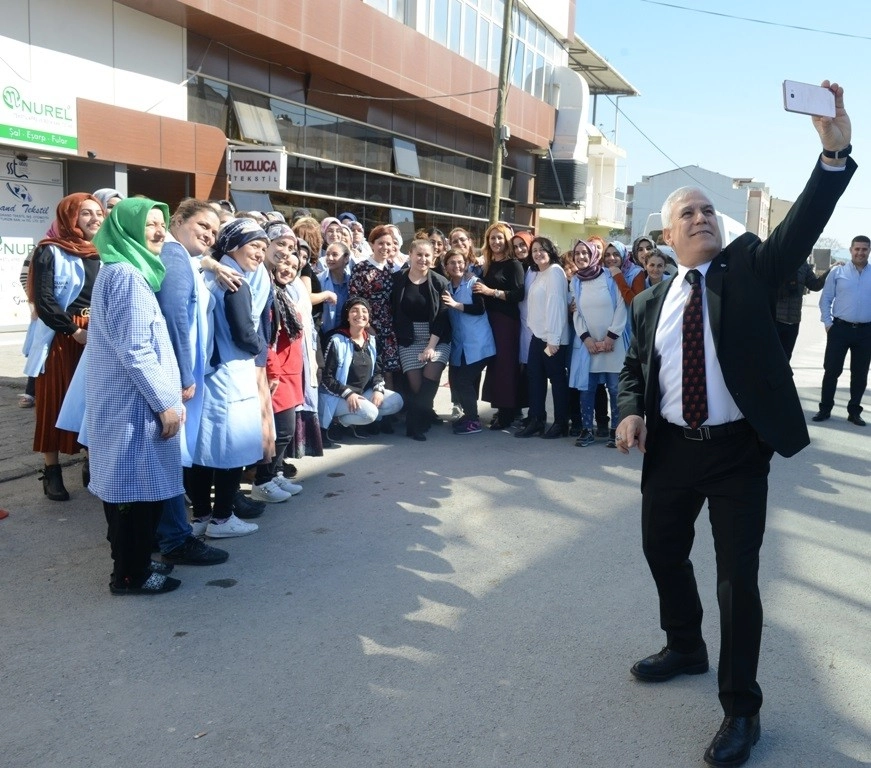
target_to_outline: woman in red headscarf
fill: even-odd
[[[70,497],[64,486],[59,463],[59,453],[76,454],[82,449],[75,433],[59,429],[55,426],[62,401],[83,352],[86,341],[92,288],[100,266],[99,256],[92,242],[105,216],[100,200],[89,194],[76,193],[63,198],[58,205],[52,232],[35,247],[28,283],[28,296],[36,309],[38,320],[27,351],[28,355],[25,371],[29,376],[36,376],[36,421],[33,450],[44,453],[45,465],[42,479],[44,492],[51,500],[64,501]]]

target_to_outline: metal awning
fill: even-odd
[[[580,74],[586,81],[593,96],[602,95],[639,96],[639,92],[612,66],[601,56],[579,37],[575,38],[568,46],[569,59],[568,66]]]

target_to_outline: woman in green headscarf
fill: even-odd
[[[179,430],[183,414],[180,376],[164,318],[154,295],[166,273],[159,256],[169,217],[168,206],[147,199],[133,198],[118,202],[93,241],[104,263],[93,289],[89,335],[88,388],[85,422],[91,457],[91,491],[104,502],[114,565],[110,589],[113,594],[154,594],[170,591],[180,584],[179,580],[151,571],[150,550],[164,500],[183,494]]]

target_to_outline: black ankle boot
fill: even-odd
[[[564,437],[567,437],[569,433],[568,423],[564,421],[560,422],[555,421],[547,431],[541,436],[546,439],[552,439]]]
[[[45,465],[42,474],[42,481],[44,494],[51,500],[58,501],[65,501],[70,499],[69,494],[63,484],[62,471],[60,465]]]
[[[514,437],[521,438],[527,438],[539,434],[544,433],[545,427],[545,423],[542,421],[534,417],[530,417],[529,421],[525,427],[515,433]]]

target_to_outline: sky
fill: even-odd
[[[732,177],[746,177],[765,182],[774,198],[795,200],[817,160],[821,146],[810,117],[784,111],[781,84],[786,79],[817,84],[826,78],[845,87],[845,106],[853,124],[853,157],[860,166],[823,233],[847,247],[855,234],[871,234],[871,80],[868,67],[871,36],[871,4],[866,0],[831,0],[824,4],[791,0],[669,0],[670,5],[642,0],[576,0],[576,32],[642,94],[619,99],[615,141],[628,152],[617,173],[622,189],[650,175],[693,164]],[[615,121],[614,97],[598,97],[596,123],[608,139],[614,139]],[[769,22],[765,24],[713,15],[713,12]],[[807,32],[781,25],[810,28]]]

